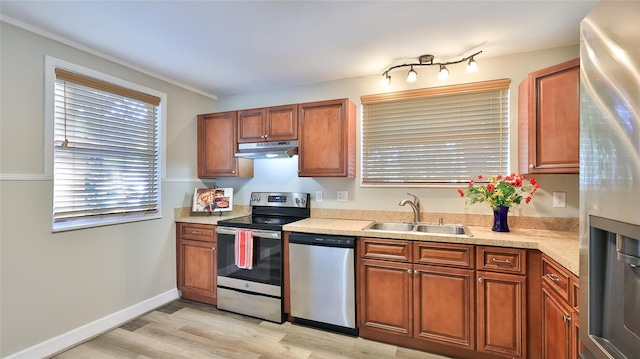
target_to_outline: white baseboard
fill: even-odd
[[[126,322],[152,310],[179,298],[179,293],[176,288],[104,317],[38,344],[6,357],[5,359],[23,359],[43,358],[52,355],[121,325]]]

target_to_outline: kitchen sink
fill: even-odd
[[[393,231],[412,231],[414,227],[414,223],[394,222],[374,222],[374,223],[366,227],[366,229],[374,230]]]
[[[361,229],[366,230],[382,231],[393,232],[399,232],[417,234],[441,235],[471,237],[473,236],[466,226],[459,224],[442,224],[426,223],[388,222],[374,222]]]
[[[415,231],[420,232],[433,234],[432,233],[440,234],[459,235],[468,235],[468,231],[464,225],[450,224],[443,225],[435,224],[417,224],[415,227]]]

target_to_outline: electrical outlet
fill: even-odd
[[[316,191],[315,194],[315,201],[318,202],[323,202],[323,192],[321,191]]]
[[[337,200],[340,201],[348,201],[348,191],[338,191],[337,194]]]
[[[553,207],[560,208],[565,208],[566,206],[566,192],[553,192]]]

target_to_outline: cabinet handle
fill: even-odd
[[[233,174],[234,174],[237,172],[234,170],[230,172]]]
[[[479,277],[478,280],[478,282],[482,282],[485,280],[481,277]]]
[[[534,167],[533,163],[532,165],[531,163],[529,166],[530,169],[533,169]]]
[[[508,259],[502,260],[496,259],[494,256],[492,259],[493,264],[494,263],[511,264],[511,261]]]
[[[555,282],[559,282],[560,280],[556,275],[552,273],[549,273],[545,275],[551,279],[551,280]]]
[[[407,269],[407,273],[410,274],[412,273],[412,270],[411,269]]]
[[[200,231],[193,231],[190,233],[197,235],[199,235],[203,233]]]
[[[566,322],[571,322],[571,317],[566,315],[563,315],[563,321]]]
[[[268,137],[268,135],[264,135],[264,139],[267,139]]]
[[[216,249],[216,247],[212,247],[212,251],[215,251]]]
[[[413,273],[417,275],[418,274],[418,270],[416,268]]]

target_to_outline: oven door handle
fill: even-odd
[[[281,232],[273,231],[255,230],[251,229],[253,237],[273,239],[281,239]],[[226,235],[231,235],[235,236],[235,235],[239,228],[217,227],[216,233]]]

